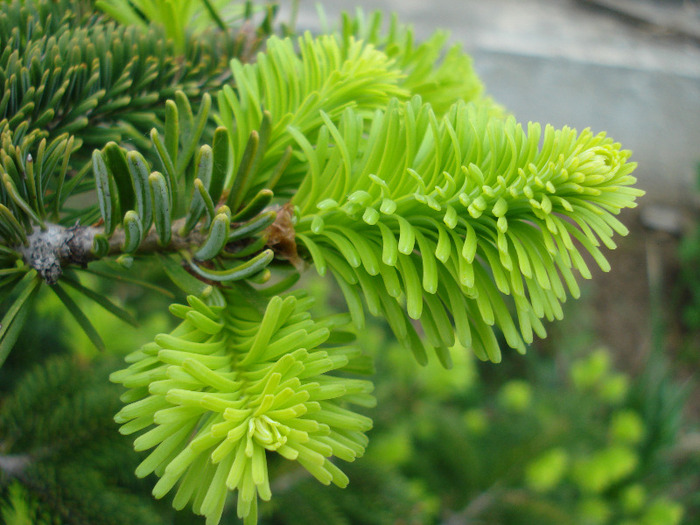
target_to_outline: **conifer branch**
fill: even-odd
[[[375,112],[367,140],[362,140],[366,127],[363,118],[348,108],[337,126],[328,118],[324,119],[331,146],[304,149],[310,168],[293,202],[300,208],[295,234],[321,275],[329,268],[341,285],[358,328],[364,325],[360,294],[365,298],[369,311],[388,320],[397,337],[424,363],[428,356],[409,319],[420,320],[428,343],[447,367],[449,349],[457,338],[481,358],[500,361],[501,355],[492,327],[500,327],[509,346],[523,352],[535,333],[544,338],[545,331],[540,319],[561,319],[566,287],[575,298],[580,293],[572,269],[589,279],[591,274],[579,250],[586,250],[605,272],[610,268],[598,245],[614,248],[613,235],[628,232],[614,216],[644,193],[631,187],[637,180],[630,175],[636,165],[627,161],[630,154],[603,134],[546,127],[540,149],[540,126],[529,123],[527,132],[513,119],[490,118],[488,107],[459,103],[441,120],[417,97],[407,104],[394,100],[386,112]],[[510,307],[514,306],[518,316],[514,321]]]
[[[63,273],[63,268],[70,265],[84,266],[89,262],[103,257],[122,253],[125,236],[124,230],[118,230],[109,238],[107,251],[99,255],[94,251],[95,237],[104,234],[103,227],[85,227],[78,225],[70,227],[49,223],[45,230],[36,230],[27,237],[27,244],[15,248],[29,267],[35,268],[47,284],[55,284]],[[183,250],[190,250],[203,244],[206,234],[199,229],[189,232],[186,236],[174,235],[168,244],[163,247],[154,226],[144,237],[138,248],[137,254],[171,253]],[[181,227],[184,223],[184,218],[173,223],[174,228]]]
[[[300,464],[322,483],[344,487],[349,480],[330,459],[334,456],[349,462],[362,455],[368,440],[364,433],[372,426],[369,419],[345,407],[349,403],[365,406],[374,405],[371,382],[331,374],[361,360],[361,350],[352,346],[324,345],[334,331],[348,324],[348,316],[333,316],[314,321],[307,312],[313,301],[300,293],[275,296],[265,300],[244,287],[236,287],[226,293],[226,305],[212,308],[195,297],[188,297],[188,305],[171,305],[171,313],[184,320],[170,335],[160,335],[151,343],[127,357],[131,367],[113,374],[110,378],[130,389],[122,398],[127,404],[116,417],[124,434],[141,433],[134,443],[137,450],[153,449],[136,471],[140,478],[154,472],[161,478],[152,492],[159,499],[179,484],[173,504],[178,510],[192,502],[194,512],[206,516],[209,524],[219,523],[228,490],[238,491],[238,516],[248,523],[257,523],[257,499],[269,500],[272,494],[267,469],[267,457],[273,453]]]

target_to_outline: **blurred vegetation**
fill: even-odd
[[[679,284],[681,298],[682,320],[685,327],[689,332],[695,335],[695,341],[699,341],[700,329],[700,275],[697,270],[700,266],[700,219],[698,219],[695,226],[684,236],[680,244],[679,255],[681,270]],[[697,169],[697,187],[700,192],[700,163]]]
[[[376,423],[368,453],[369,459],[387,464],[400,473],[422,497],[425,515],[416,523],[573,524],[668,524],[695,523],[699,515],[695,492],[698,482],[696,453],[682,444],[690,425],[682,421],[687,388],[674,379],[659,351],[654,352],[638,378],[614,366],[614,350],[590,346],[591,330],[586,318],[593,305],[589,302],[570,307],[562,326],[547,343],[558,350],[551,357],[535,346],[526,356],[512,356],[498,367],[478,361],[461,347],[452,348],[453,370],[443,370],[435,361],[423,369],[406,359],[386,331],[378,325],[363,335],[365,344],[376,349],[378,407],[372,415]]]
[[[696,490],[699,481],[697,457],[682,443],[688,426],[681,418],[687,390],[674,380],[660,354],[653,354],[643,374],[636,378],[613,366],[613,350],[589,346],[590,332],[585,320],[586,304],[571,309],[560,331],[572,336],[548,342],[558,348],[555,358],[535,347],[526,356],[512,356],[499,366],[480,362],[459,345],[452,349],[453,370],[444,370],[435,359],[422,368],[396,343],[387,327],[376,322],[360,335],[361,345],[375,357],[378,406],[369,413],[375,423],[366,457],[346,469],[352,483],[345,489],[325,487],[287,460],[272,462],[274,500],[261,508],[261,523],[272,524],[535,524],[637,524],[650,525],[694,523],[700,516]],[[20,481],[4,484],[0,514],[7,524],[42,523],[203,523],[189,512],[177,513],[149,496],[150,479],[138,480],[131,474],[141,458],[117,432],[111,418],[118,404],[119,388],[104,381],[108,372],[120,365],[114,357],[142,343],[150,331],[167,330],[171,321],[123,284],[113,293],[138,311],[144,330],[129,332],[95,311],[103,337],[122,329],[109,357],[84,351],[59,302],[47,299],[38,303],[44,323],[42,332],[23,334],[28,341],[20,347],[32,352],[41,346],[43,357],[13,353],[6,365],[10,371],[27,357],[38,364],[18,377],[0,411],[0,426],[6,455],[41,457]],[[303,285],[315,295],[325,297],[317,308],[329,311],[338,299],[334,290],[318,280]],[[228,507],[223,523],[236,523],[235,509]],[[82,513],[78,522],[64,512]],[[32,418],[21,416],[31,409]]]

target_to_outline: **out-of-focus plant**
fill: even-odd
[[[687,328],[695,333],[700,332],[700,275],[697,270],[700,265],[700,225],[696,224],[682,239],[679,250],[679,256],[681,265],[680,282],[680,286],[683,296],[683,305],[682,318],[683,322]],[[698,188],[700,189],[700,164],[697,173]]]
[[[688,493],[675,493],[675,471],[667,466],[679,446],[680,437],[674,423],[682,412],[681,389],[666,376],[660,384],[652,379],[664,365],[654,361],[657,372],[637,379],[612,367],[610,352],[600,348],[571,362],[571,366],[553,375],[551,365],[535,355],[527,356],[529,374],[521,374],[522,378],[487,383],[479,376],[477,363],[459,347],[452,350],[456,365],[449,373],[434,366],[410,371],[396,345],[388,344],[381,330],[373,330],[367,337],[367,343],[384,348],[377,360],[378,376],[392,375],[377,388],[378,406],[374,415],[376,427],[367,456],[387,462],[438,502],[431,520],[451,524],[477,522],[513,524],[681,524],[684,514],[683,498],[688,499]],[[659,440],[659,427],[666,427],[665,438]]]
[[[19,378],[11,394],[4,397],[0,412],[0,434],[2,438],[0,483],[4,487],[0,510],[2,523],[42,525],[76,523],[147,525],[162,523],[160,511],[154,506],[144,482],[135,478],[132,473],[138,462],[128,439],[118,435],[111,413],[120,406],[118,390],[106,380],[115,360],[103,359],[90,364],[70,355],[52,357],[33,367]]]
[[[166,37],[172,39],[178,52],[184,52],[187,46],[192,44],[195,38],[213,27],[224,32],[240,28],[243,22],[250,21],[254,12],[261,10],[261,6],[256,6],[252,1],[240,2],[231,2],[224,0],[97,0],[94,5],[122,24],[134,26],[146,30],[153,25],[163,26]],[[276,4],[269,3],[267,7],[267,15],[262,29],[269,31],[271,22],[275,15]]]

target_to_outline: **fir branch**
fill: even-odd
[[[358,327],[364,323],[359,289],[371,314],[385,316],[398,338],[423,361],[428,358],[409,319],[420,319],[428,341],[444,364],[449,364],[447,349],[455,343],[453,325],[462,344],[473,349],[480,358],[500,361],[500,352],[492,327],[500,327],[510,347],[523,351],[535,334],[546,335],[540,319],[562,318],[561,304],[566,298],[565,285],[575,298],[579,293],[572,269],[589,279],[591,274],[579,250],[587,251],[604,271],[610,268],[598,246],[602,243],[613,249],[612,233],[626,234],[626,228],[613,217],[623,208],[635,206],[634,200],[644,192],[630,187],[636,181],[630,174],[636,164],[626,162],[630,154],[603,134],[546,127],[540,149],[540,126],[530,123],[527,133],[514,119],[490,118],[488,108],[459,103],[441,120],[417,98],[409,103],[393,102],[385,113],[375,113],[367,140],[362,140],[366,124],[349,108],[338,125],[325,118],[326,129],[333,142],[303,149],[311,168],[293,201],[300,209],[295,235],[322,275],[328,267],[340,283]],[[512,318],[509,307],[515,305],[517,321]]]
[[[332,118],[338,118],[346,107],[352,106],[365,116],[385,105],[392,96],[408,97],[409,93],[398,86],[401,75],[385,54],[354,40],[342,47],[334,37],[326,36],[314,38],[307,34],[296,41],[300,51],[295,50],[295,40],[272,37],[268,40],[265,53],[258,54],[256,63],[244,65],[237,60],[231,61],[235,88],[225,85],[219,95],[220,118],[230,135],[234,152],[233,173],[237,173],[242,165],[251,134],[264,126],[264,111],[269,113],[269,137],[256,155],[253,169],[245,200],[263,187],[269,187],[277,166],[284,159],[288,147],[292,146],[295,151],[274,187],[276,192],[283,195],[296,189],[305,169],[305,164],[297,162],[299,148],[289,130],[294,129],[298,133],[314,141],[322,123],[319,112],[324,111]]]
[[[67,227],[49,223],[46,230],[38,230],[28,236],[27,244],[17,246],[16,251],[30,268],[36,269],[47,284],[56,284],[66,266],[75,265],[83,267],[92,261],[122,253],[126,236],[124,229],[117,229],[107,242],[107,249],[99,254],[95,250],[96,238],[105,234],[103,227],[85,227],[78,225]],[[185,221],[184,217],[171,223],[174,233],[165,246],[162,242],[154,225],[144,237],[137,249],[132,253],[138,255],[177,253],[184,251],[193,251],[204,245],[208,234],[204,228],[195,228],[183,236],[178,233]],[[220,252],[224,251],[228,254],[233,254],[247,246],[250,241],[246,236],[239,240],[226,242]],[[234,229],[246,223],[231,223]],[[254,254],[263,250],[267,244],[262,244]]]
[[[11,0],[0,15],[0,44],[5,51],[0,59],[0,128],[30,134],[35,130],[49,140],[63,133],[76,135],[76,147],[83,143],[99,148],[110,141],[147,145],[142,135],[153,127],[162,128],[164,100],[180,89],[196,100],[205,92],[212,90],[230,77],[228,61],[244,49],[236,32],[200,35],[197,39],[191,37],[184,55],[156,28],[124,27],[94,16],[86,18],[79,3],[63,0],[57,3],[44,0]]]
[[[372,384],[344,375],[364,368],[360,350],[348,343],[344,328],[351,319],[362,328],[365,302],[371,314],[385,316],[398,338],[424,362],[428,345],[448,367],[449,349],[457,339],[483,359],[501,359],[494,328],[500,328],[510,346],[522,352],[535,334],[544,335],[543,319],[560,318],[566,294],[579,295],[573,268],[589,278],[582,250],[607,269],[599,244],[614,248],[613,233],[627,232],[614,216],[638,197],[628,153],[601,134],[546,128],[530,125],[526,131],[512,119],[493,118],[493,105],[481,100],[481,87],[468,57],[455,47],[445,51],[445,34],[415,46],[411,30],[393,22],[386,37],[379,34],[380,19],[346,21],[338,36],[270,39],[253,64],[244,64],[261,41],[248,31],[197,33],[196,22],[188,28],[191,1],[177,14],[171,2],[138,1],[139,14],[124,0],[103,0],[100,5],[133,26],[124,27],[87,14],[81,7],[63,13],[46,0],[12,1],[0,16],[0,139],[0,296],[15,296],[0,332],[0,357],[7,355],[40,282],[34,269],[49,283],[57,283],[63,267],[115,255],[127,266],[134,256],[158,254],[166,274],[190,296],[187,304],[170,306],[183,323],[128,356],[129,367],[110,377],[127,388],[117,420],[124,434],[140,433],[133,444],[138,451],[153,449],[136,470],[138,476],[158,475],[154,493],[159,498],[177,486],[174,508],[188,506],[218,524],[229,492],[238,491],[238,515],[248,523],[256,521],[258,501],[272,496],[267,460],[274,455],[297,462],[322,483],[345,486],[349,480],[331,459],[353,460],[364,453],[371,421],[346,406],[373,406]],[[84,392],[61,400],[44,421],[28,421],[26,415],[43,410],[53,384],[64,388],[75,379],[60,368],[31,377],[20,394],[0,408],[0,424],[10,456],[0,456],[0,463],[17,473],[17,454],[26,448],[34,462],[22,465],[28,487],[67,521],[110,522],[120,500],[108,490],[95,509],[84,503],[81,491],[106,486],[102,475],[65,464],[64,457],[89,448],[92,435],[110,441],[99,410],[109,405],[109,392]],[[285,293],[296,275],[262,290],[235,281],[266,282],[274,253],[299,267],[301,257],[337,277],[351,314],[312,319],[309,299],[301,292]],[[210,126],[210,90],[232,80],[218,93],[220,128]],[[69,210],[70,197],[95,190],[94,197],[83,209]],[[323,498],[319,514],[335,519],[337,506]],[[140,15],[160,20],[166,29],[146,29]],[[73,300],[59,287],[59,295],[72,310]],[[65,423],[81,430],[61,436]],[[425,344],[411,320],[420,320]],[[90,331],[89,319],[78,311],[77,316]]]
[[[388,27],[383,30],[383,14],[378,10],[367,15],[359,8],[354,17],[347,13],[343,13],[339,33],[344,45],[348,45],[353,38],[382,51],[395,62],[395,66],[403,73],[399,85],[414,95],[420,95],[424,102],[431,104],[433,111],[439,115],[445,114],[455,102],[482,102],[484,87],[473,68],[471,56],[461,50],[461,46],[456,44],[446,47],[449,35],[446,31],[438,31],[426,40],[420,42],[416,41],[412,26],[401,24],[395,14],[391,16]]]
[[[0,170],[5,189],[0,188],[0,232],[9,249],[0,253],[0,261],[10,278],[0,281],[0,292],[10,293],[18,283],[16,277],[35,269],[48,284],[57,283],[65,267],[71,265],[85,266],[91,261],[121,253],[121,262],[128,266],[135,255],[180,253],[195,277],[175,264],[166,272],[176,285],[191,293],[202,293],[202,286],[193,286],[191,281],[222,282],[251,279],[263,282],[271,276],[265,267],[272,261],[273,252],[266,249],[266,228],[275,222],[275,211],[266,209],[273,196],[271,191],[263,190],[245,207],[233,216],[228,206],[213,207],[223,193],[229,161],[229,148],[225,130],[217,127],[210,144],[199,145],[209,119],[211,97],[206,93],[195,118],[188,96],[177,90],[174,100],[166,104],[165,141],[154,127],[149,136],[164,173],[154,171],[144,156],[135,151],[126,151],[113,142],[92,153],[97,202],[72,214],[74,225],[67,227],[48,220],[65,222],[69,216],[62,216],[63,204],[76,188],[75,180],[64,185],[65,174],[73,148],[73,137],[60,136],[49,143],[34,133],[23,138],[19,147],[12,144],[18,137],[7,131],[1,135],[2,145],[11,155],[0,152]],[[0,361],[4,360],[25,318],[19,315],[12,331],[0,328]],[[89,330],[89,322],[75,309],[75,314]],[[90,328],[93,341],[100,341]]]
[[[348,479],[330,459],[333,455],[348,462],[363,454],[367,441],[364,432],[371,427],[371,420],[343,407],[348,403],[373,406],[370,382],[332,375],[360,356],[360,350],[351,346],[323,346],[332,331],[348,323],[346,315],[313,320],[307,312],[312,302],[300,294],[273,297],[268,300],[251,290],[240,286],[227,292],[225,307],[209,307],[192,295],[188,299],[189,305],[172,305],[171,312],[184,320],[171,334],[157,336],[154,341],[127,357],[130,367],[111,376],[112,380],[131,389],[121,397],[127,404],[116,417],[124,434],[143,432],[135,441],[136,450],[154,449],[136,470],[140,478],[154,471],[160,478],[153,491],[160,498],[179,484],[173,505],[178,510],[192,502],[194,512],[207,516],[207,523],[218,524],[229,490],[238,490],[238,515],[247,523],[256,523],[258,497],[269,501],[271,494],[266,457],[274,452],[289,460],[296,460],[323,484],[347,485]]]
[[[191,251],[195,259],[204,260],[202,249],[213,242],[212,220],[214,213],[225,218],[231,233],[226,232],[206,259],[212,259],[225,249],[228,255],[246,246],[274,220],[274,212],[264,212],[274,194],[266,190],[244,210],[232,217],[226,205],[215,209],[213,203],[222,193],[228,165],[228,147],[222,127],[215,132],[211,145],[198,145],[209,118],[210,97],[206,93],[196,119],[189,123],[186,115],[193,115],[189,99],[178,90],[175,102],[169,101],[170,108],[165,124],[165,138],[174,137],[176,143],[165,146],[156,129],[151,131],[151,142],[158,155],[165,175],[154,170],[139,152],[126,151],[113,142],[93,152],[93,168],[98,202],[79,212],[79,218],[90,219],[99,210],[103,226],[80,226],[78,221],[70,227],[42,220],[67,199],[62,182],[73,142],[63,136],[48,144],[44,138],[39,145],[35,163],[28,150],[36,151],[36,135],[22,143],[22,147],[12,148],[12,133],[3,134],[5,149],[13,153],[12,157],[6,155],[0,165],[0,174],[4,173],[5,191],[0,190],[0,230],[13,250],[11,254],[38,271],[48,284],[56,283],[64,266],[72,264],[83,266],[90,261],[119,253],[140,254]],[[58,177],[51,171],[62,161],[62,170]],[[29,178],[21,175],[31,171],[35,176]],[[188,174],[194,164],[194,177]],[[203,221],[204,213],[213,215]]]

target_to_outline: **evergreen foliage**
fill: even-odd
[[[94,5],[121,23],[137,27],[143,31],[154,25],[159,25],[164,29],[166,37],[174,43],[177,53],[182,53],[193,45],[213,27],[225,32],[230,28],[240,28],[240,22],[249,19],[254,7],[250,1],[238,4],[220,0],[198,2],[190,0],[183,0],[167,2],[148,0],[98,0]],[[267,6],[267,18],[262,25],[270,25],[275,9],[274,3]]]
[[[268,501],[272,496],[267,466],[267,452],[274,452],[289,460],[297,461],[322,483],[346,487],[349,478],[328,458],[335,456],[348,462],[363,454],[367,441],[364,432],[371,428],[371,420],[343,407],[349,403],[372,407],[371,382],[332,375],[328,372],[363,368],[360,348],[349,346],[325,345],[334,329],[342,328],[349,320],[344,314],[314,321],[307,312],[310,302],[302,297],[274,295],[263,307],[245,298],[247,291],[234,288],[226,294],[226,306],[210,308],[194,296],[188,297],[189,306],[173,304],[171,312],[184,320],[171,334],[157,336],[155,342],[126,357],[132,366],[110,377],[130,389],[121,399],[127,404],[115,417],[124,435],[149,429],[133,442],[137,451],[155,448],[135,471],[140,478],[154,472],[161,478],[152,491],[158,499],[180,482],[173,504],[177,510],[192,502],[194,512],[207,516],[207,523],[219,523],[228,490],[238,490],[238,515],[246,523],[257,523],[257,497]]]
[[[411,348],[421,363],[428,358],[409,319],[420,319],[427,339],[445,365],[449,364],[447,349],[454,345],[455,329],[460,342],[483,359],[501,360],[499,345],[490,326],[498,325],[510,346],[524,352],[534,335],[546,336],[540,318],[560,319],[566,294],[562,278],[574,298],[580,294],[572,268],[588,279],[591,274],[574,240],[589,253],[605,272],[610,267],[597,246],[601,243],[614,249],[613,230],[624,235],[628,230],[613,216],[631,205],[642,191],[628,187],[636,181],[629,174],[636,165],[626,162],[629,154],[602,134],[546,127],[540,149],[540,126],[531,124],[527,133],[512,119],[491,119],[485,109],[457,102],[441,121],[417,98],[406,104],[392,103],[384,113],[374,114],[366,144],[361,140],[368,123],[349,109],[337,127],[326,118],[326,137],[333,137],[336,147],[330,148],[320,140],[314,149],[306,142],[310,169],[293,201],[300,208],[296,235],[309,251],[319,274],[329,268],[339,281],[359,328],[363,325],[359,288],[371,313],[386,317],[398,338]],[[520,333],[501,294],[513,295]],[[405,314],[396,302],[405,297]]]
[[[95,181],[89,176],[91,147],[111,145],[107,153],[121,161],[118,144],[148,147],[152,144],[142,136],[151,129],[163,129],[166,118],[165,98],[179,93],[177,100],[189,97],[197,101],[229,77],[228,60],[234,56],[252,52],[260,38],[240,31],[236,33],[210,31],[190,40],[185,56],[178,56],[171,42],[163,39],[161,30],[117,25],[95,14],[90,5],[82,2],[37,0],[32,2],[10,1],[0,16],[0,40],[4,50],[0,58],[3,92],[0,104],[0,174],[3,184],[0,190],[0,231],[3,241],[0,251],[0,297],[15,301],[3,319],[0,331],[0,363],[5,359],[20,330],[39,281],[29,267],[37,266],[43,279],[54,284],[67,262],[82,264],[94,257],[89,254],[90,246],[60,246],[61,236],[78,237],[58,226],[72,226],[78,221],[89,226],[101,217],[97,204],[75,208],[72,204],[79,194],[95,191]],[[49,235],[40,241],[39,250],[23,254],[19,246],[31,244],[27,238],[37,226]],[[182,137],[195,144],[203,130],[199,128],[198,135]],[[86,328],[90,323],[76,311],[76,316]],[[150,191],[147,187],[146,204],[151,203]],[[106,209],[103,221],[110,218]]]
[[[163,101],[180,89],[192,97],[197,97],[226,81],[228,57],[234,56],[235,40],[226,33],[211,33],[191,41],[186,54],[179,58],[171,41],[164,39],[161,29],[117,25],[95,15],[89,3],[64,0],[57,2],[14,0],[5,4],[0,20],[0,41],[3,51],[0,61],[1,81],[3,89],[0,113],[1,129],[12,133],[15,146],[21,144],[22,138],[36,136],[35,141],[45,138],[49,142],[65,133],[75,136],[73,148],[77,150],[85,142],[85,153],[110,141],[127,141],[148,147],[142,136],[153,127],[162,125]],[[22,158],[21,171],[26,167]]]
[[[409,479],[380,461],[365,458],[360,462],[348,464],[344,469],[352,481],[346,489],[322,486],[310,479],[299,480],[287,489],[276,493],[269,516],[261,518],[260,523],[283,523],[287,525],[302,525],[310,523],[322,523],[330,525],[362,524],[369,525],[387,525],[398,522],[417,525],[431,522],[432,516],[421,499],[424,495],[417,491]]]
[[[67,357],[57,357],[50,360],[24,375],[12,394],[4,400],[0,414],[2,482],[17,480],[20,484],[7,484],[14,510],[3,510],[4,517],[9,524],[8,512],[19,512],[23,501],[28,507],[21,513],[32,517],[32,523],[83,523],[144,524],[161,523],[160,518],[135,482],[132,472],[136,464],[129,442],[117,433],[113,415],[120,405],[118,389],[107,382],[108,371],[114,367],[114,363],[105,362],[95,367],[82,365]]]
[[[579,296],[575,273],[591,277],[583,253],[608,270],[600,245],[614,249],[613,233],[627,234],[615,216],[644,193],[634,188],[629,153],[604,135],[528,124],[525,129],[484,96],[468,56],[454,46],[446,50],[444,33],[415,45],[412,31],[394,21],[383,34],[380,16],[344,18],[338,32],[321,36],[273,36],[272,8],[256,15],[251,5],[224,7],[222,2],[202,0],[203,16],[191,18],[196,2],[100,0],[102,15],[80,0],[10,0],[0,17],[0,82],[0,294],[4,310],[0,326],[0,364],[6,360],[45,282],[98,349],[107,346],[73,295],[87,298],[128,323],[135,320],[126,309],[86,284],[85,274],[123,278],[136,260],[153,260],[188,299],[170,309],[183,323],[127,356],[129,367],[110,376],[128,389],[116,417],[123,434],[136,434],[136,451],[153,449],[135,470],[139,478],[155,472],[157,499],[175,488],[174,508],[189,506],[211,524],[219,523],[230,491],[238,492],[237,515],[255,524],[259,499],[270,500],[274,485],[267,469],[277,455],[296,462],[322,483],[344,487],[349,481],[334,460],[352,461],[364,453],[371,420],[355,411],[373,406],[372,383],[348,376],[370,370],[347,325],[364,328],[364,309],[387,320],[396,337],[424,364],[432,347],[445,368],[451,366],[450,348],[458,342],[482,359],[501,360],[498,332],[518,352],[545,330],[541,319],[560,319],[566,295]],[[19,455],[29,463],[18,478],[26,492],[8,489],[13,512],[29,515],[38,507],[68,522],[158,522],[153,510],[135,498],[126,511],[118,493],[123,477],[107,478],[108,467],[95,458],[92,470],[71,463],[73,456],[89,461],[91,449],[119,439],[104,419],[107,409],[117,412],[111,388],[94,371],[86,382],[77,364],[58,360],[28,376],[2,406],[3,454]],[[330,270],[344,294],[349,314],[311,317],[311,302],[302,292],[290,290],[309,263],[322,275]],[[342,506],[308,488],[305,494],[319,499],[318,516],[339,514]],[[103,496],[92,503],[78,497],[87,486],[101,487]],[[123,274],[103,273],[95,265],[116,260]],[[67,422],[76,432],[61,433]]]
[[[437,31],[425,41],[417,43],[411,28],[400,23],[395,15],[391,17],[389,27],[382,31],[382,13],[375,11],[367,16],[359,9],[354,17],[344,13],[339,31],[345,46],[355,39],[383,51],[402,71],[401,85],[413,94],[420,95],[424,102],[430,103],[434,112],[439,115],[445,114],[456,100],[490,102],[483,98],[483,85],[473,69],[471,57],[462,51],[458,43],[444,49],[449,36],[447,32]],[[499,111],[494,103],[491,111]]]

